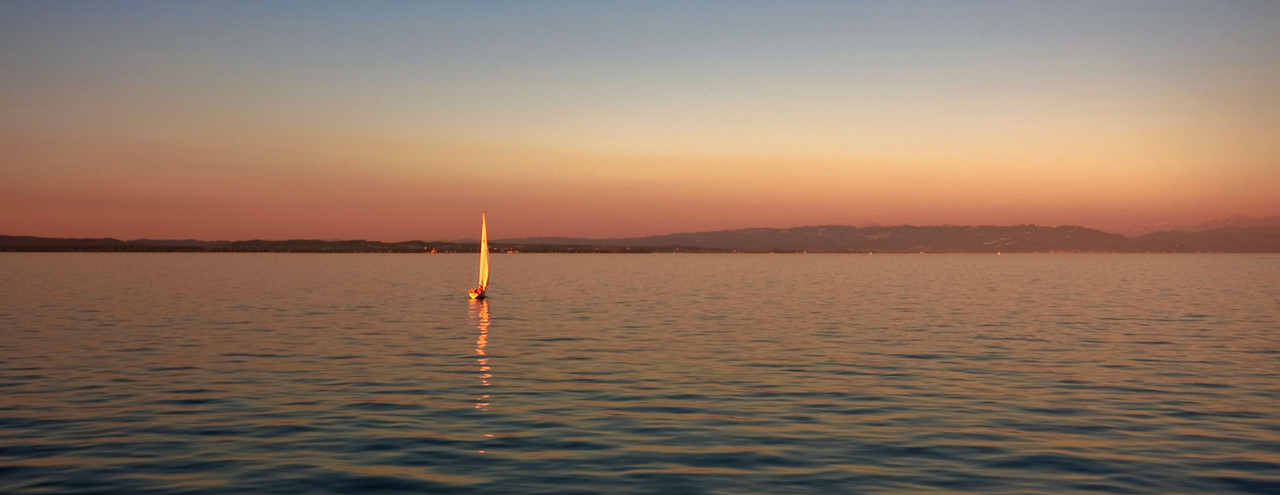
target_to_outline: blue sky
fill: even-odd
[[[1105,228],[1280,213],[1280,138],[1280,4],[1271,2],[961,2],[0,2],[0,230],[15,234],[216,237],[364,237],[390,240],[457,237],[473,230],[471,216],[482,207],[515,235],[629,235],[765,225],[896,223],[1080,224]]]

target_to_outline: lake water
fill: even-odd
[[[1280,255],[612,255],[496,254],[489,302],[470,303],[465,294],[475,278],[475,255],[4,253],[0,263],[0,493],[930,493],[1280,493]]]

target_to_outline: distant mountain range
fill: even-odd
[[[760,228],[615,239],[591,239],[551,237],[502,240],[507,245],[595,246],[665,248],[694,248],[702,250],[768,252],[1134,252],[1280,252],[1280,227],[1227,227],[1198,232],[1159,232],[1132,238],[1117,234],[1075,226],[1046,227],[1031,225],[1013,226],[906,226],[884,227],[814,226],[779,229]]]
[[[1180,224],[1169,222],[1150,225],[1136,225],[1115,229],[1132,237],[1158,232],[1202,232],[1226,228],[1257,228],[1261,227],[1280,228],[1280,216],[1272,216],[1260,218],[1242,215],[1236,215],[1231,217],[1194,224]]]
[[[509,239],[490,242],[495,251],[548,252],[875,252],[883,253],[1108,252],[1222,252],[1239,253],[1280,252],[1280,226],[1224,226],[1208,230],[1159,232],[1133,237],[1074,226],[1049,227],[1030,225],[1006,226],[924,226],[858,227],[832,225],[786,228],[758,228],[626,238],[599,239],[552,237]],[[84,239],[48,238],[21,236],[0,236],[0,251],[116,251],[173,252],[385,252],[390,253],[465,252],[477,250],[476,243],[411,241],[394,243],[360,240],[327,241],[323,240],[259,240],[237,241]]]

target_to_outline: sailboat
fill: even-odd
[[[481,239],[480,238],[479,282],[478,286],[469,290],[469,296],[471,300],[481,300],[486,298],[486,293],[489,274],[489,257],[487,241],[487,231],[486,227],[485,214],[482,212]]]

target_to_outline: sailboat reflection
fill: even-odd
[[[487,411],[490,404],[490,395],[487,388],[491,385],[489,379],[493,376],[490,372],[489,357],[486,350],[488,341],[488,328],[490,324],[490,316],[488,306],[488,300],[484,299],[470,301],[472,318],[477,321],[477,328],[478,332],[475,344],[475,352],[479,366],[481,384],[483,393],[476,398],[475,409],[482,411]],[[494,435],[490,433],[485,433],[486,439],[491,439]],[[479,453],[484,454],[486,450],[480,449]]]
[[[487,299],[471,301],[473,315],[478,317],[477,328],[479,332],[475,344],[475,352],[479,366],[481,383],[487,389],[491,385],[489,379],[493,376],[490,372],[489,357],[486,351],[488,336],[488,328],[490,324],[490,318]],[[475,408],[483,411],[488,409],[490,396],[487,392],[477,398]]]

